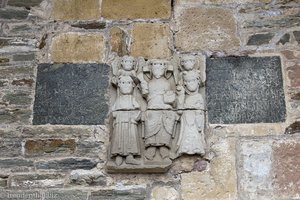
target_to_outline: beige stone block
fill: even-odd
[[[152,189],[151,198],[151,200],[178,200],[179,198],[179,194],[177,190],[175,188],[167,186],[157,186]]]
[[[127,46],[126,39],[127,41],[127,36],[125,32],[121,29],[117,27],[113,27],[110,32],[111,52],[115,52],[119,55],[117,56],[123,56],[128,54]]]
[[[216,134],[220,136],[263,136],[278,135],[282,135],[284,132],[287,125],[284,123],[259,123],[257,124],[244,124],[224,125],[210,125],[210,126],[213,130],[214,134]]]
[[[272,172],[272,141],[270,138],[267,140],[257,140],[245,139],[240,142],[239,151],[239,157],[238,161],[239,171],[239,190],[241,199],[254,200],[274,199],[273,195]]]
[[[290,139],[286,141],[279,141],[274,144],[273,149],[274,162],[275,184],[275,192],[277,199],[299,199],[300,195],[300,153],[299,155],[300,149],[300,138],[294,140]]]
[[[217,155],[211,162],[210,167],[207,171],[186,173],[181,175],[182,179],[181,181],[182,199],[185,200],[200,200],[198,199],[213,200],[228,199],[233,200],[237,199],[236,182],[237,176],[236,176],[235,153],[235,149],[236,143],[235,139],[222,139],[211,147]]]
[[[54,19],[59,20],[96,20],[100,18],[100,15],[99,0],[54,0],[53,2],[53,6],[52,15]]]
[[[231,52],[236,50],[240,48],[240,43],[239,39],[237,35],[236,26],[236,22],[232,12],[228,9],[222,8],[192,7],[188,8],[179,6],[175,10],[176,31],[175,38],[175,45],[179,50],[184,51],[208,50],[213,51],[217,50]]]
[[[71,63],[90,63],[101,62],[103,57],[104,47],[104,39],[102,35],[98,33],[63,33],[53,38],[51,51],[52,61],[58,63],[70,62]]]
[[[134,56],[142,56],[149,59],[154,58],[170,58],[171,54],[170,48],[169,47],[169,43],[171,39],[171,34],[169,26],[164,24],[141,23],[139,24],[135,24],[133,28],[132,34],[131,55]]]
[[[176,0],[176,3],[179,4],[235,4],[252,3],[269,3],[273,0]]]
[[[171,0],[116,0],[103,0],[102,3],[102,16],[105,18],[116,20],[125,19],[151,19],[156,18],[167,19],[170,17],[171,13]]]

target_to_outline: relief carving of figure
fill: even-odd
[[[125,56],[120,59],[115,59],[112,65],[113,74],[112,81],[111,79],[112,84],[116,86],[118,81],[118,77],[121,76],[128,76],[132,77],[133,80],[136,81],[137,64],[137,62],[134,57],[130,56]]]
[[[138,127],[138,123],[141,115],[140,106],[133,95],[134,85],[134,80],[129,76],[120,75],[118,79],[117,86],[118,84],[118,95],[116,101],[112,107],[113,121],[113,133],[111,141],[111,157],[115,159],[115,163],[119,166],[123,163],[124,159],[126,164],[136,165],[140,164],[138,160],[134,157],[141,155],[140,144],[139,140]]]
[[[197,154],[204,155],[205,151],[204,150],[205,145],[204,134],[205,119],[204,110],[205,110],[204,101],[202,96],[199,92],[200,84],[201,84],[200,71],[195,69],[196,62],[194,57],[186,57],[181,60],[182,73],[181,71],[182,87],[184,89],[180,94],[183,101],[177,106],[183,111],[178,111],[181,113],[179,137],[177,145],[177,152],[179,155],[184,154]]]
[[[169,80],[173,73],[173,66],[169,65],[168,61],[154,59],[149,61],[147,66],[144,66],[143,70],[144,74],[148,77],[149,81],[145,81],[144,76],[140,76],[142,91],[143,95],[147,101],[147,110],[144,117],[145,125],[145,133],[144,137],[145,143],[145,156],[148,160],[152,160],[158,155],[165,161],[170,161],[169,157],[170,153],[171,144],[171,140],[174,136],[176,127],[176,122],[178,119],[177,113],[171,110],[173,107],[176,99],[175,92],[172,90],[170,80]]]

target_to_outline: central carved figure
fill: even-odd
[[[170,162],[169,156],[170,152],[171,144],[171,138],[174,137],[176,129],[174,128],[175,124],[178,119],[176,112],[171,111],[175,102],[175,92],[172,90],[170,81],[168,80],[172,77],[173,71],[172,66],[169,65],[167,61],[159,60],[150,60],[147,66],[144,67],[143,71],[149,79],[148,84],[142,84],[142,94],[146,97],[148,105],[145,114],[145,126],[146,124],[145,145],[146,149],[145,153],[145,157],[149,160],[153,160],[158,153],[163,160],[163,161]],[[144,82],[143,78],[141,82]]]

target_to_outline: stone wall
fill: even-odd
[[[117,199],[141,199],[228,200],[238,199],[242,200],[275,199],[281,200],[300,199],[300,33],[300,0],[125,0],[0,0],[0,169],[0,199],[68,199],[72,200]],[[286,108],[286,119],[279,123],[235,124],[209,124],[206,137],[210,152],[203,158],[195,156],[187,156],[177,159],[167,174],[110,174],[105,171],[109,134],[105,125],[33,125],[33,114],[38,65],[42,63],[66,63],[66,67],[79,64],[108,63],[116,56],[130,55],[138,57],[168,59],[183,52],[209,58],[232,56],[277,56],[281,57]],[[103,84],[102,91],[107,91],[107,85]],[[109,94],[104,105],[109,105]],[[108,65],[99,65],[104,68]]]

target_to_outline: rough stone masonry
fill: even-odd
[[[62,199],[78,200],[115,199],[135,200],[140,199],[163,200],[215,200],[219,199],[242,200],[278,200],[299,199],[300,195],[300,22],[300,0],[294,0],[97,0],[0,0],[0,199]],[[128,55],[150,59],[169,59],[181,55],[193,55],[202,58],[207,84],[212,80],[217,81],[216,76],[220,75],[222,81],[227,81],[226,76],[213,71],[219,66],[217,62],[211,67],[211,60],[249,59],[250,64],[242,65],[244,73],[236,73],[264,84],[262,88],[270,88],[264,92],[272,95],[275,87],[280,100],[276,103],[268,99],[265,103],[270,102],[270,115],[278,117],[278,120],[268,121],[254,120],[233,122],[209,121],[206,132],[206,142],[210,149],[205,156],[183,156],[175,160],[168,172],[160,174],[111,174],[106,172],[105,165],[108,158],[109,131],[107,111],[112,103],[108,76],[111,72],[108,64],[118,56]],[[257,72],[272,69],[273,63],[259,67],[256,61],[260,59],[276,58],[279,67],[265,74],[274,74],[280,79],[265,79],[262,73],[255,74],[251,66],[257,66]],[[221,90],[218,105],[227,94],[235,94],[234,86],[226,82],[231,91]],[[206,91],[200,91],[208,98],[213,89],[207,86]],[[222,116],[214,117],[229,118],[233,113],[226,115],[221,109]],[[227,70],[228,62],[225,66],[224,73],[231,72]],[[262,80],[272,80],[269,84]],[[259,109],[255,108],[257,112],[267,108]],[[94,79],[98,73],[99,80]],[[245,100],[239,97],[239,102]]]

